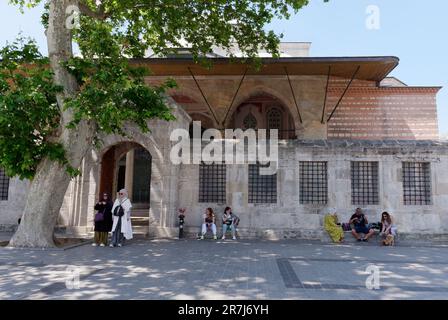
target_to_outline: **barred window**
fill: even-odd
[[[260,175],[260,168],[265,167],[269,167],[271,164],[264,165],[258,164],[249,164],[249,178],[248,176],[249,184],[248,189],[249,193],[249,197],[248,202],[256,204],[259,203],[277,203],[277,174],[265,175]]]
[[[1,168],[0,169],[0,200],[8,200],[9,181],[9,178]]]
[[[279,109],[275,108],[272,108],[267,114],[267,129],[274,129],[281,130],[282,114],[282,113]]]
[[[299,185],[300,201],[301,204],[326,204],[328,197],[327,167],[327,162],[311,162],[305,161],[299,163],[299,167],[300,175],[299,174],[300,181]]]
[[[201,163],[199,167],[199,203],[226,203],[226,164],[209,164]]]
[[[403,162],[402,168],[403,180],[404,202],[405,205],[431,205],[431,188],[430,167],[430,163],[420,162]]]
[[[352,204],[357,205],[372,205],[379,204],[378,179],[378,162],[362,162],[358,161],[356,162],[351,162],[351,175],[352,197]]]

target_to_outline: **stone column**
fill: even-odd
[[[125,189],[127,190],[129,199],[132,199],[133,188],[133,184],[134,164],[134,149],[133,149],[126,154],[126,162],[125,183]]]

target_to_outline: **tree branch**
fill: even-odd
[[[93,11],[87,4],[82,1],[80,1],[79,4],[79,8],[81,13],[92,18],[94,18],[100,20],[105,20],[108,16],[105,11],[104,6],[103,4],[100,5],[97,11]]]

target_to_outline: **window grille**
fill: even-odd
[[[378,162],[364,162],[358,161],[356,162],[351,162],[351,176],[352,198],[352,205],[374,205],[379,204],[378,179]]]
[[[269,111],[267,115],[267,129],[274,129],[281,130],[282,128],[282,113],[279,109],[275,108],[274,108],[270,110]]]
[[[269,203],[277,203],[277,174],[267,175],[260,175],[260,168],[265,167],[269,167],[270,164],[265,165],[257,164],[249,164],[249,187],[248,185],[249,197],[248,202],[256,204]]]
[[[9,181],[9,177],[5,174],[4,170],[0,168],[0,200],[8,200]]]
[[[199,203],[226,203],[226,168],[225,164],[209,164],[201,163],[199,169]]]
[[[403,162],[402,168],[403,180],[404,202],[405,205],[431,205],[431,188],[430,167],[430,163],[420,162]]]
[[[300,173],[299,175],[300,181],[299,185],[300,201],[301,204],[326,204],[328,199],[327,165],[327,162],[317,162],[313,161],[311,162],[305,161],[299,163],[299,169]]]

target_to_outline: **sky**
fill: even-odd
[[[400,64],[390,75],[398,78],[410,86],[444,86],[438,95],[438,104],[439,126],[441,135],[448,136],[448,1],[444,0],[330,0],[329,4],[321,0],[311,0],[309,5],[287,20],[275,21],[267,27],[284,34],[283,41],[297,41],[312,42],[310,56],[396,56],[400,58]],[[46,50],[46,42],[43,28],[40,22],[40,8],[25,11],[22,15],[15,6],[8,5],[8,0],[0,0],[0,46],[14,39],[19,32],[36,39],[44,54]]]

